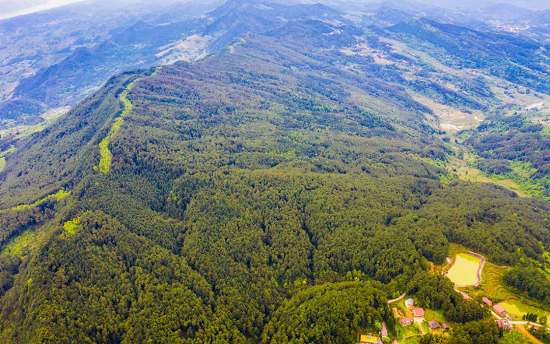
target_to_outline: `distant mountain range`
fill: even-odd
[[[168,2],[153,9],[137,4],[126,7],[109,5],[100,10],[89,4],[76,5],[2,21],[0,25],[4,34],[0,36],[0,44],[5,46],[0,56],[8,68],[0,69],[0,129],[44,121],[42,115],[50,110],[73,105],[102,85],[111,74],[132,68],[142,68],[182,60],[191,61],[223,50],[237,38],[283,20],[291,20],[305,16],[339,25],[346,25],[359,20],[366,24],[385,28],[413,18],[424,18],[485,31],[497,30],[519,32],[544,44],[550,40],[550,29],[546,12],[536,11],[502,3],[472,11],[452,10],[422,4],[391,0],[376,4],[345,6],[337,2],[333,4],[339,11],[323,5],[314,6],[295,4],[290,12],[285,5],[268,2],[248,2],[235,0],[218,7],[217,3],[201,4],[191,3],[181,4]],[[27,47],[35,45],[34,40],[41,40],[41,34],[46,44],[39,43],[33,51]],[[77,21],[82,15],[94,18],[88,22]]]

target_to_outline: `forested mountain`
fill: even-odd
[[[20,83],[29,99],[60,96],[58,85],[92,81],[81,75],[79,68],[93,68],[118,58],[126,66],[129,56],[120,52],[142,44],[151,50],[182,34],[206,37],[210,54],[198,59],[127,71],[115,75],[52,125],[26,136],[4,136],[0,141],[0,343],[353,343],[361,332],[375,332],[383,321],[392,335],[397,332],[396,316],[387,301],[406,292],[416,298],[419,306],[439,311],[456,327],[444,341],[448,343],[499,343],[502,335],[483,307],[462,297],[448,278],[434,272],[433,264],[444,265],[452,243],[480,252],[495,264],[536,269],[550,268],[550,203],[541,197],[518,197],[518,193],[497,185],[464,181],[447,165],[470,148],[487,160],[527,160],[546,176],[548,163],[537,154],[504,155],[503,145],[525,146],[536,135],[546,143],[545,128],[513,124],[505,110],[516,109],[536,99],[547,100],[550,92],[547,50],[533,39],[501,33],[491,33],[406,16],[392,25],[365,26],[363,19],[324,5],[285,5],[247,0],[231,0],[202,17],[159,26],[143,20],[116,32],[105,43],[75,51],[71,56]],[[528,283],[518,283],[522,275],[512,271],[506,278],[512,286],[528,293],[543,284],[539,276]],[[56,84],[47,88],[37,78],[49,79]],[[492,135],[505,135],[507,140],[496,143]],[[531,297],[547,300],[547,295],[540,291]],[[456,123],[449,113],[462,114]]]
[[[204,13],[212,10],[219,4],[214,1],[201,3],[182,3],[176,0],[167,0],[152,7],[143,1],[116,1],[98,0],[80,3],[22,16],[0,20],[0,59],[2,63],[0,69],[0,130],[23,124],[33,124],[44,121],[44,113],[68,105],[73,105],[98,88],[112,75],[133,67],[150,66],[176,54],[179,59],[191,59],[202,55],[202,44],[201,40],[187,39],[197,27],[196,20]],[[186,44],[187,49],[180,49],[181,44]],[[152,42],[146,38],[156,37]]]

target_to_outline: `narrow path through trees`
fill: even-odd
[[[105,174],[109,172],[111,164],[112,158],[112,154],[109,148],[109,144],[111,139],[118,131],[123,122],[124,118],[132,111],[133,107],[132,103],[128,100],[127,96],[136,83],[141,79],[137,78],[130,83],[120,94],[117,98],[123,103],[124,107],[123,111],[120,116],[116,118],[107,135],[99,144],[101,159],[100,158],[99,168],[100,172]]]
[[[406,292],[405,292],[397,298],[390,300],[388,300],[388,304],[394,303],[399,301],[403,299],[406,295]]]

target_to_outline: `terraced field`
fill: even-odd
[[[495,301],[511,299],[516,297],[514,294],[507,290],[503,283],[503,277],[506,272],[510,269],[506,267],[499,267],[493,264],[487,262],[482,273],[483,279],[481,286],[481,288],[484,292],[486,296]]]

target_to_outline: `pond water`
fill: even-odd
[[[478,282],[477,273],[481,263],[480,259],[465,253],[461,253],[456,255],[455,261],[453,265],[448,272],[447,277],[453,282],[458,285],[466,286],[467,285],[473,285]]]
[[[516,320],[521,320],[521,316],[527,313],[534,313],[539,315],[539,317],[545,315],[550,317],[550,312],[541,309],[533,306],[527,305],[517,300],[507,300],[507,301],[499,303],[500,306],[504,308],[509,315],[516,317]],[[550,320],[549,318],[548,324],[550,325]]]

